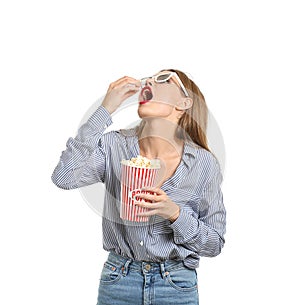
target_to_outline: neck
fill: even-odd
[[[172,154],[181,155],[183,147],[183,141],[176,136],[177,124],[173,122],[167,120],[157,119],[147,119],[144,126],[139,139],[140,153],[145,156],[151,159],[156,158],[161,158]]]

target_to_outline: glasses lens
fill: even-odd
[[[165,74],[160,74],[156,76],[155,80],[158,82],[164,82],[170,79],[172,75],[170,74],[172,73],[163,73]]]

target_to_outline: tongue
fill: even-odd
[[[144,92],[146,100],[151,100],[153,96],[151,92],[152,91],[145,90],[145,92]]]

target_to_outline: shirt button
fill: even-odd
[[[140,241],[140,246],[143,246],[144,244],[144,242],[142,241]]]

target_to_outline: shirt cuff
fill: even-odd
[[[105,128],[111,125],[112,123],[112,118],[110,114],[106,109],[105,107],[101,106],[98,107],[98,108],[92,115],[88,120],[89,125],[93,127],[94,128],[100,129]]]
[[[195,226],[194,222],[197,221],[191,214],[186,211],[182,209],[180,211],[179,217],[174,222],[170,224],[170,228],[172,228],[174,233],[174,240],[176,244],[181,244],[185,242],[189,237],[190,228]]]

